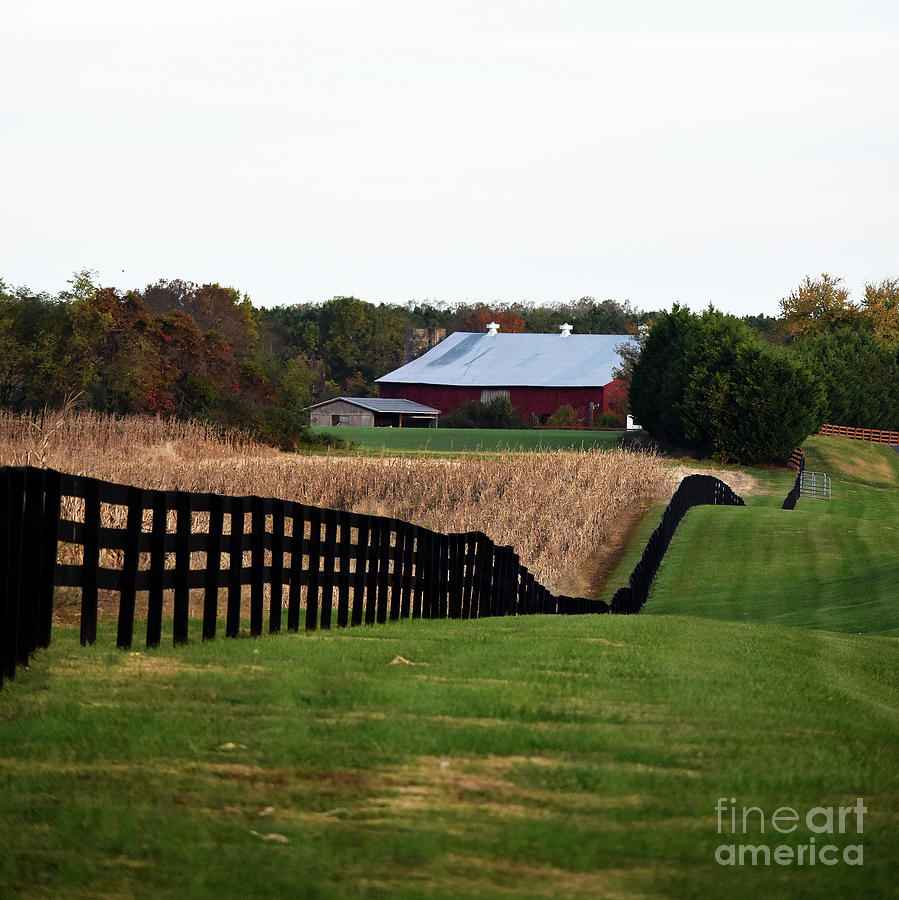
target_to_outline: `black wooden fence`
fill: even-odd
[[[410,618],[464,618],[545,613],[607,613],[610,607],[602,601],[553,595],[523,566],[511,547],[497,546],[484,533],[442,534],[395,519],[319,508],[283,500],[178,491],[147,490],[33,467],[0,467],[0,684],[29,660],[30,652],[50,642],[55,586],[81,588],[81,642],[88,645],[96,640],[99,590],[119,593],[117,645],[131,647],[134,635],[137,593],[146,592],[146,645],[155,646],[161,642],[166,591],[172,602],[174,644],[187,642],[191,590],[203,591],[202,638],[215,638],[220,608],[220,591],[224,592],[225,634],[231,638],[239,633],[243,587],[249,586],[250,634],[261,634],[267,608],[269,632],[279,632],[284,625],[289,630],[341,627]],[[71,562],[58,561],[60,544],[67,545]]]
[[[694,506],[706,504],[744,506],[744,501],[725,483],[711,476],[691,475],[683,479],[664,512],[660,523],[651,535],[640,560],[631,573],[628,586],[619,588],[611,600],[611,612],[627,614],[639,612],[647,601],[651,585],[678,525],[688,510]]]
[[[790,466],[797,469],[797,475],[793,486],[783,502],[782,509],[794,510],[800,496],[801,490],[802,477],[805,469],[805,455],[803,450],[796,450],[791,457],[790,462]]]

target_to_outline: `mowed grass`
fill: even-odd
[[[793,511],[779,509],[786,491],[751,497],[746,508],[700,507],[691,510],[679,529],[660,568],[645,612],[649,614],[685,614],[750,622],[768,622],[843,631],[899,635],[899,456],[888,447],[843,438],[810,437],[805,445],[808,470],[826,472],[832,480],[832,500],[826,501],[801,498]]]
[[[359,450],[376,452],[456,454],[462,452],[479,452],[488,453],[512,451],[562,450],[575,450],[611,447],[625,431],[557,430],[546,429],[522,430],[507,429],[397,428],[375,428],[344,426],[312,428],[313,433],[339,437],[356,445]]]
[[[57,631],[52,645],[0,692],[0,897],[563,897],[880,897],[893,892],[897,877],[895,832],[899,793],[895,779],[897,643],[893,639],[679,617],[603,616],[400,623],[321,634],[227,640],[149,651],[117,652],[109,625],[95,648],[81,649],[74,631]],[[714,805],[721,796],[765,811],[851,805],[861,796],[868,811],[858,836],[853,815],[844,834],[815,835],[818,845],[863,845],[863,864],[719,867],[713,856],[719,844],[804,845],[812,835],[804,823],[791,835],[750,827],[747,836],[719,834]]]

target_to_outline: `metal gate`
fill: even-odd
[[[800,485],[800,496],[814,499],[831,500],[831,481],[828,475],[824,473],[805,470],[800,475],[801,480]]]

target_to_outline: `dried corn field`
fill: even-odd
[[[495,543],[513,545],[523,562],[552,592],[583,595],[593,579],[596,558],[621,518],[650,503],[668,499],[681,477],[651,454],[610,451],[522,453],[483,458],[426,459],[291,455],[261,446],[242,436],[224,436],[202,425],[139,418],[113,419],[85,413],[47,415],[40,423],[8,415],[0,416],[0,464],[39,465],[141,487],[277,497],[313,505],[395,517],[442,532],[484,531]],[[106,516],[123,515],[125,510],[110,508]]]

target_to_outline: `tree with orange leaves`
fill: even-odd
[[[526,321],[515,312],[494,310],[484,304],[477,304],[461,323],[459,330],[469,332],[484,332],[489,323],[494,322],[498,324],[501,332],[510,333],[526,333]]]
[[[863,304],[864,313],[870,319],[875,337],[886,341],[899,342],[899,278],[883,278],[879,284],[871,283],[866,283]]]
[[[843,279],[824,273],[816,280],[807,276],[795,291],[780,301],[783,327],[794,338],[812,334],[832,332],[839,327],[856,328],[863,324],[863,317],[858,305],[850,301],[848,291],[842,284]]]

